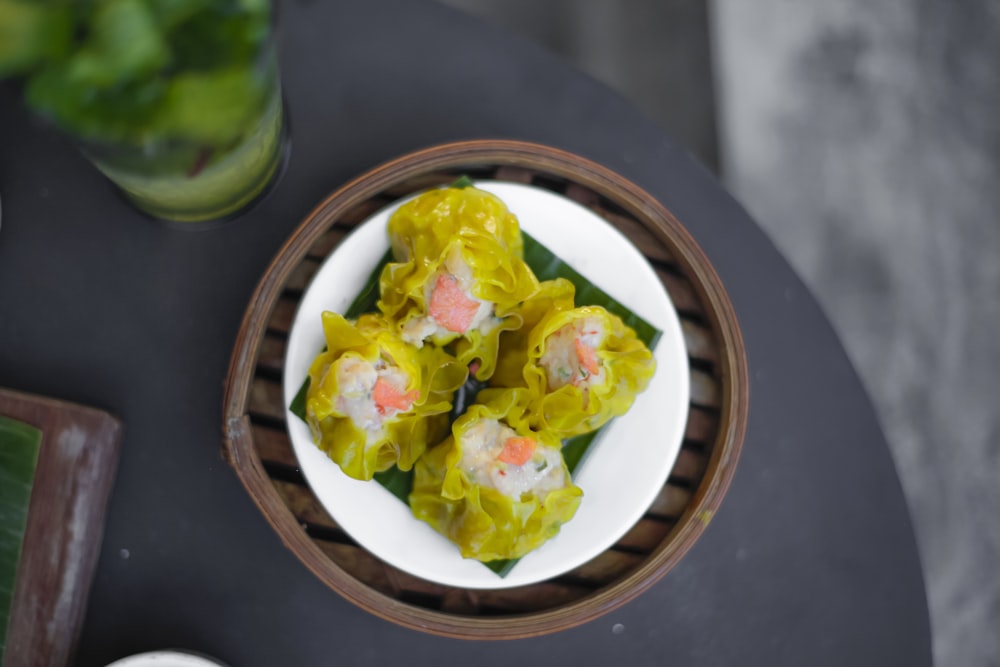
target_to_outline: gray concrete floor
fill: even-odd
[[[694,0],[442,0],[538,42],[626,96],[724,180],[780,248],[826,309],[879,412],[913,515],[927,583],[936,664],[982,667],[1000,664],[1000,286],[1000,1],[867,0],[715,0],[710,5]]]

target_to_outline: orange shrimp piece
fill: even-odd
[[[536,448],[536,444],[535,440],[529,437],[511,437],[506,440],[503,449],[498,457],[499,461],[513,465],[522,465],[530,460]]]
[[[463,334],[468,331],[480,305],[477,301],[470,299],[462,290],[456,278],[450,275],[443,274],[438,276],[436,284],[431,296],[429,307],[429,314],[439,323],[449,331]]]
[[[381,414],[385,414],[389,408],[402,412],[408,411],[419,397],[419,390],[412,390],[404,394],[399,391],[390,382],[378,377],[373,390],[373,398],[377,408]]]
[[[600,370],[599,362],[596,355],[595,350],[578,338],[575,342],[576,353],[581,366],[591,374],[597,374]]]

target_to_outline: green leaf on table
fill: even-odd
[[[572,437],[564,440],[562,450],[564,459],[568,469],[571,474],[575,473],[582,461],[585,455],[589,450],[594,440],[604,429],[599,430]]]
[[[486,567],[502,578],[508,574],[519,561],[519,559],[505,559],[501,560],[496,560],[483,563]]]
[[[575,304],[580,305],[599,305],[622,318],[625,323],[636,331],[637,337],[649,347],[654,348],[661,334],[659,330],[596,286],[527,233],[522,232],[524,243],[524,259],[539,280],[544,281],[562,277],[573,283],[576,288]],[[366,313],[375,311],[378,298],[379,278],[385,265],[392,261],[391,252],[387,252],[371,273],[364,287],[344,315],[350,320]],[[570,472],[574,473],[597,438],[608,425],[599,430],[564,440],[563,446],[564,459]],[[413,477],[412,471],[402,471],[395,467],[376,475],[374,479],[407,504]],[[292,413],[305,420],[305,397],[309,381],[307,377],[290,407]],[[483,564],[502,577],[511,571],[518,560],[498,560]],[[466,187],[457,185],[463,179],[458,179],[451,187]]]
[[[524,258],[540,281],[564,278],[573,283],[576,289],[575,301],[576,305],[599,305],[622,319],[625,324],[635,330],[637,337],[652,350],[661,335],[660,331],[617,301],[572,268],[531,236],[524,233]]]
[[[16,578],[27,521],[29,504],[41,439],[41,431],[24,423],[0,415],[0,660],[4,652]]]
[[[449,185],[450,188],[463,189],[470,187],[474,187],[474,183],[472,179],[466,175],[462,175],[457,179],[450,184]]]
[[[73,28],[72,14],[69,7],[16,0],[0,0],[0,78],[22,74],[48,60],[56,58],[66,53],[70,45]]]
[[[308,391],[311,383],[311,379],[308,375],[303,382],[289,406],[289,410],[302,421],[306,422],[306,407]]]
[[[393,260],[391,250],[385,253],[369,276],[363,288],[344,314],[346,319],[355,319],[364,313],[376,312],[378,300],[380,296],[380,278],[384,267]]]
[[[411,470],[405,472],[394,466],[388,470],[374,474],[374,479],[391,493],[404,503],[408,504],[413,482],[413,475]]]

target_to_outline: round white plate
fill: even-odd
[[[289,411],[286,416],[292,444],[306,480],[333,519],[362,546],[381,559],[416,576],[452,587],[494,589],[525,585],[554,577],[590,560],[612,545],[639,520],[665,483],[680,448],[688,410],[689,374],[685,344],[677,314],[657,275],[636,248],[620,232],[589,210],[560,195],[528,185],[483,181],[475,185],[500,197],[519,220],[522,228],[594,284],[663,332],[654,350],[658,368],[650,384],[626,415],[613,421],[597,439],[573,479],[585,493],[576,515],[554,539],[524,557],[503,579],[476,560],[463,559],[456,547],[426,524],[414,518],[409,508],[377,483],[352,480],[313,443],[307,425]],[[290,332],[283,377],[285,405],[289,406],[307,374],[312,360],[324,345],[320,314],[325,310],[344,313],[363,286],[388,247],[386,224],[400,201],[370,217],[345,239],[326,260],[304,294]]]
[[[223,664],[195,654],[177,651],[156,651],[135,655],[120,659],[106,667],[224,667]]]

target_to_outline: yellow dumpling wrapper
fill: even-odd
[[[316,357],[309,371],[310,382],[306,403],[306,419],[317,445],[352,478],[369,481],[374,474],[396,465],[408,471],[429,446],[440,441],[447,433],[448,414],[454,393],[467,379],[467,368],[442,350],[431,347],[416,349],[400,340],[395,328],[377,315],[364,315],[353,325],[339,314],[327,311],[322,316],[327,349]]]
[[[497,366],[489,385],[496,387],[527,387],[523,374],[525,366],[528,362],[529,336],[536,325],[554,312],[574,309],[575,288],[572,282],[562,278],[540,282],[537,292],[518,306],[513,313],[521,318],[522,326],[518,329],[501,332]]]
[[[395,325],[404,341],[419,347],[427,341],[440,347],[455,342],[454,353],[460,362],[469,364],[478,359],[477,378],[483,381],[491,376],[497,361],[499,336],[502,331],[520,328],[522,322],[513,310],[537,291],[539,282],[521,256],[522,242],[517,220],[496,197],[474,188],[450,189],[427,192],[402,207],[389,220],[389,234],[396,262],[388,263],[381,273],[379,311]]]
[[[449,187],[427,191],[399,207],[388,222],[389,245],[397,262],[405,262],[415,257],[431,258],[440,256],[452,237],[460,234],[464,236],[485,236],[500,243],[506,253],[519,258],[523,257],[523,241],[518,220],[501,199],[486,191],[473,187],[457,188]]]
[[[413,490],[408,501],[413,513],[457,545],[464,557],[485,561],[520,558],[556,535],[562,526],[574,516],[584,492],[572,482],[561,453],[561,441],[555,433],[531,429],[525,412],[529,396],[524,389],[488,389],[480,393],[481,402],[471,406],[453,425],[451,437],[425,454],[415,465]],[[535,444],[530,457],[521,464],[505,462],[503,458],[511,438],[515,441],[531,440]],[[483,434],[499,435],[499,440],[491,440]]]
[[[585,306],[563,310],[553,310],[543,317],[530,331],[522,374],[532,398],[530,408],[534,425],[539,428],[552,429],[563,437],[578,435],[598,429],[611,419],[625,414],[634,402],[636,396],[646,388],[655,371],[656,363],[651,351],[619,317],[598,306]]]

